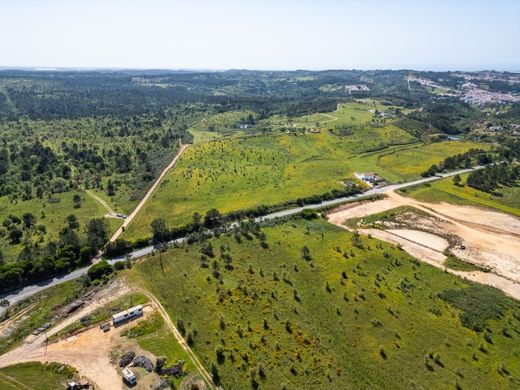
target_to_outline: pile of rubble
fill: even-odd
[[[134,358],[131,363],[130,366],[139,367],[146,369],[146,371],[151,372],[153,371],[154,365],[150,359],[146,357],[141,355]]]
[[[124,354],[123,355],[120,360],[119,365],[122,368],[127,366],[132,362],[136,355],[133,351],[129,351]]]

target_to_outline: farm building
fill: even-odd
[[[355,174],[356,178],[357,178],[366,182],[374,182],[376,179],[377,175],[373,173],[369,172],[363,173],[356,172]]]
[[[143,309],[142,305],[139,305],[113,315],[112,317],[114,326],[115,326],[129,320],[143,315]]]

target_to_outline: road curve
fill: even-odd
[[[254,219],[257,222],[266,221],[293,215],[301,212],[306,209],[319,209],[353,201],[364,199],[378,194],[382,194],[404,188],[411,187],[422,184],[439,180],[443,178],[465,173],[484,168],[486,166],[478,166],[471,168],[458,170],[440,174],[430,177],[404,183],[390,185],[383,187],[371,189],[363,193],[326,201],[316,204],[302,206],[271,213]],[[45,281],[5,294],[0,294],[0,299],[7,299],[11,305],[16,303],[48,288],[80,277],[86,274],[89,267],[88,266],[76,270],[66,275],[58,277]],[[156,249],[153,245],[136,250],[124,256],[117,257],[107,261],[111,264],[128,259],[136,259],[153,253]],[[176,243],[181,243],[185,241],[185,237],[165,243],[165,247]],[[173,166],[176,160],[175,158],[169,166]],[[3,313],[0,307],[0,315]],[[163,173],[167,173],[167,168]],[[156,186],[160,183],[159,179]]]

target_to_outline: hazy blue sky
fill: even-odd
[[[223,0],[216,1],[116,0],[0,0],[0,66],[168,68],[206,68],[297,69],[362,68],[471,69],[487,68],[520,70],[520,0],[344,0],[283,0],[243,1]]]

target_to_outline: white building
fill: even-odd
[[[128,384],[133,385],[137,383],[137,381],[134,373],[129,369],[128,368],[124,368],[122,371],[122,374],[124,379]]]
[[[115,326],[129,320],[143,315],[143,309],[142,305],[138,305],[129,309],[113,315],[112,317],[114,326]]]

